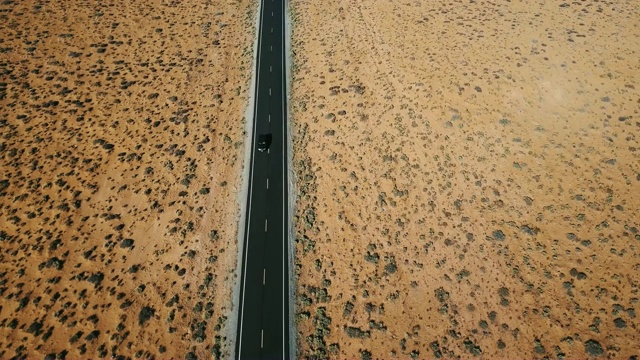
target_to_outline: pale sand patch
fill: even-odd
[[[226,335],[236,331],[227,324],[232,311],[232,291],[236,282],[238,207],[245,140],[243,115],[249,96],[255,2],[163,1],[141,2],[3,2],[0,6],[2,42],[0,46],[0,244],[0,358],[19,356],[42,358],[48,354],[66,358],[129,357],[183,358],[228,357],[231,345]]]
[[[636,2],[418,2],[329,0],[321,4],[292,0],[294,164],[297,168],[299,196],[297,226],[298,320],[301,357],[367,358],[455,356],[501,358],[567,357],[583,358],[590,354],[622,358],[638,354],[638,272],[640,167],[638,145],[640,90],[640,29],[635,24],[640,15]]]

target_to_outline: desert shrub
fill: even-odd
[[[155,309],[148,306],[144,306],[141,310],[138,317],[139,323],[140,327],[141,326],[155,315]]]

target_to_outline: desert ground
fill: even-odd
[[[291,0],[293,30],[292,107],[294,154],[298,190],[295,270],[298,287],[296,317],[300,358],[370,359],[411,358],[629,358],[640,356],[640,303],[640,195],[640,10],[637,1],[444,1],[330,0],[318,2]]]
[[[113,1],[7,1],[0,3],[0,358],[188,358],[227,357],[231,347],[229,335],[236,331],[227,324],[232,310],[231,290],[235,281],[240,180],[244,150],[244,117],[251,74],[256,1],[187,0]]]

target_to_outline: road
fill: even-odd
[[[286,107],[286,87],[284,33],[284,0],[262,0],[258,38],[256,85],[249,186],[240,290],[238,328],[236,347],[236,359],[289,359],[289,291],[288,254],[288,222]],[[259,152],[256,146],[258,134],[272,133],[272,142],[268,151]]]

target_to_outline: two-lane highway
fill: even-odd
[[[287,142],[285,50],[284,41],[284,12],[285,0],[262,0],[259,24],[253,128],[249,186],[240,290],[239,311],[236,347],[236,359],[289,359],[289,302],[288,239]],[[272,142],[267,152],[257,151],[257,139],[260,134],[272,134]]]

